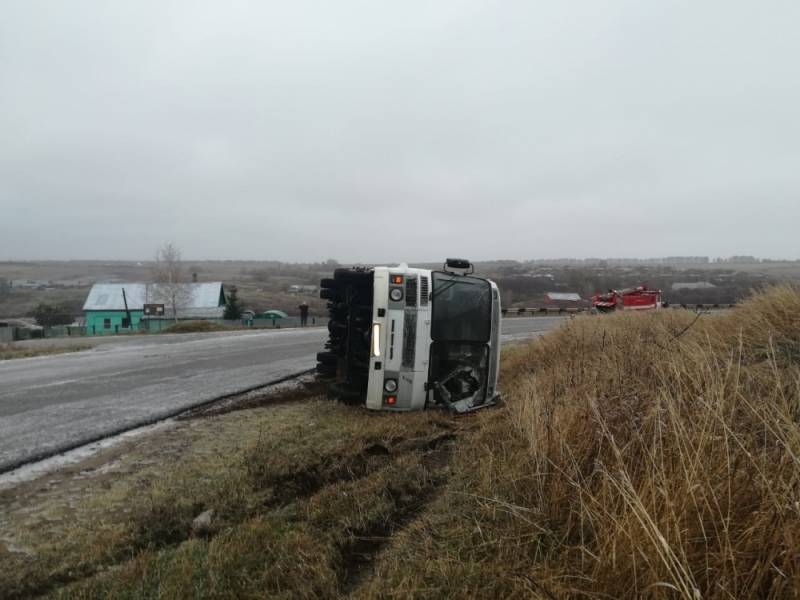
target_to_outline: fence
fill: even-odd
[[[301,324],[299,317],[292,316],[281,319],[250,319],[234,320],[212,319],[200,319],[200,321],[207,321],[234,329],[267,329],[300,328]],[[165,332],[176,323],[171,319],[141,319],[139,332],[154,333]],[[308,316],[307,326],[326,326],[328,321],[328,317]],[[193,320],[180,320],[182,324]]]
[[[568,308],[550,307],[531,307],[529,308],[503,308],[502,311],[503,316],[523,316],[527,314],[535,316],[574,314],[585,312],[590,312],[594,309],[587,307],[572,307]],[[735,308],[736,304],[666,304],[661,308],[666,309],[680,309],[696,311],[719,310]]]
[[[293,328],[300,327],[300,317],[291,316],[283,319],[260,319],[244,320],[240,323],[246,327],[251,327],[256,329],[273,328]],[[328,317],[313,316],[309,315],[307,322],[307,326],[322,326],[327,325]]]
[[[84,337],[92,334],[85,326],[66,325],[41,328],[33,328],[9,326],[5,327],[0,326],[0,343],[5,343],[35,339],[42,339],[72,337]],[[274,329],[297,328],[301,326],[299,317],[289,317],[281,319],[230,320],[208,319],[213,323],[219,324],[232,329]],[[118,329],[110,335],[123,335],[155,333],[165,332],[176,323],[171,319],[143,319],[137,329]],[[309,316],[307,326],[327,326],[328,317]]]

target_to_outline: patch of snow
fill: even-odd
[[[0,490],[12,488],[19,484],[54,472],[62,467],[77,463],[93,455],[101,450],[113,447],[123,442],[139,436],[169,428],[176,422],[172,419],[167,420],[151,425],[140,427],[69,451],[37,462],[22,466],[16,469],[0,475]],[[101,467],[91,472],[101,472],[105,469]]]

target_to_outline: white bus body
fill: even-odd
[[[497,286],[491,281],[465,272],[472,267],[467,261],[449,258],[443,271],[412,268],[405,265],[358,270],[337,270],[334,280],[322,280],[323,295],[330,300],[331,318],[329,352],[318,354],[320,373],[333,379],[331,387],[332,395],[351,401],[363,402],[367,408],[375,410],[403,411],[418,410],[437,404],[460,413],[493,404],[499,396],[497,388],[500,340],[500,298]]]

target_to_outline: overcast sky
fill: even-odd
[[[0,259],[151,258],[159,245],[172,240],[188,258],[372,261],[435,260],[454,254],[476,259],[578,256],[751,255],[800,258],[800,2],[788,1],[472,1],[156,1],[4,0],[0,9]]]

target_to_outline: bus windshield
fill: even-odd
[[[491,328],[491,286],[487,280],[439,272],[433,272],[433,279],[431,336],[433,341],[466,342],[489,343]]]

